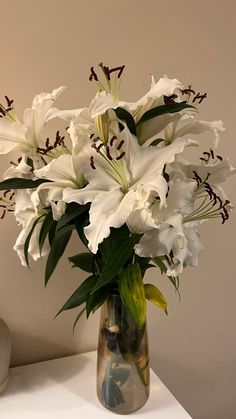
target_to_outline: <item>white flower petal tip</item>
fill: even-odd
[[[33,100],[32,105],[32,109],[35,109],[43,103],[49,101],[54,101],[65,91],[67,87],[66,86],[62,86],[60,87],[55,89],[50,93],[46,93],[44,92],[36,95]]]

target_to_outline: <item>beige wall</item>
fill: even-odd
[[[15,98],[17,108],[21,111],[29,105],[35,93],[46,91],[65,83],[69,89],[60,100],[61,107],[82,107],[88,103],[95,91],[93,86],[88,83],[89,66],[102,61],[109,65],[126,64],[127,68],[123,81],[122,90],[124,99],[133,100],[145,93],[149,83],[148,75],[152,72],[158,77],[165,73],[172,77],[177,77],[186,84],[192,83],[197,90],[208,92],[208,99],[202,105],[202,118],[211,120],[223,118],[226,128],[219,151],[228,154],[236,167],[235,116],[235,51],[236,27],[235,22],[236,2],[232,0],[164,1],[104,0],[87,2],[80,0],[14,0],[10,2],[1,1],[0,30],[0,73],[1,77],[0,94]],[[181,292],[182,298],[180,302],[166,279],[155,274],[152,278],[168,297],[169,305],[168,319],[154,308],[149,307],[149,334],[153,368],[194,418],[201,419],[232,419],[236,417],[235,396],[235,369],[236,341],[234,320],[236,287],[235,272],[236,210],[224,227],[217,221],[205,226],[202,236],[206,249],[200,259],[199,269],[187,269],[181,279]],[[72,325],[75,313],[69,312],[53,321],[53,316],[83,278],[81,272],[71,269],[65,258],[45,291],[43,283],[43,262],[33,266],[31,271],[22,268],[12,248],[18,231],[13,219],[9,216],[0,223],[0,315],[9,323],[13,338],[12,364],[26,363],[92,349],[96,347],[98,316],[82,322],[73,336]],[[232,177],[225,189],[236,204],[235,181]],[[75,239],[68,250],[67,255],[77,253],[79,246]],[[8,163],[8,157],[2,157],[2,172]]]

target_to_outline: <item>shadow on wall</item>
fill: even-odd
[[[180,359],[179,363],[174,363],[172,357],[172,360],[162,357],[151,351],[150,356],[152,369],[153,369],[166,386],[192,417],[197,419],[208,419],[209,417],[217,419],[225,418],[230,419],[235,417],[232,411],[226,412],[224,407],[214,398],[214,385],[210,379],[208,380],[206,375],[202,376],[195,371],[190,369],[190,366],[186,366],[186,363],[184,359]],[[204,407],[203,403],[206,397],[208,393],[208,405]],[[211,388],[213,392],[209,393],[209,388]]]
[[[179,364],[173,362],[173,359],[169,359],[162,357],[152,351],[150,354],[152,368],[170,391],[182,405],[190,415],[194,418],[193,404],[202,404],[202,396],[209,387],[209,383],[205,381],[205,377],[198,376],[186,367],[186,364],[180,360]]]
[[[12,350],[11,367],[44,361],[47,360],[54,359],[65,356],[74,355],[74,354],[84,352],[83,347],[79,348],[77,343],[77,338],[75,335],[75,344],[69,346],[65,341],[65,345],[54,341],[51,341],[40,336],[31,336],[24,334],[15,332],[12,336]],[[95,349],[93,344],[90,348],[86,346],[86,351],[90,351]],[[18,363],[17,359],[22,360]],[[47,349],[45,353],[45,348]],[[29,349],[32,348],[32,351]]]

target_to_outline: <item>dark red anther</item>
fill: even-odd
[[[194,176],[193,177],[194,180],[196,180],[197,184],[198,187],[202,182],[202,179],[200,177],[197,173],[196,171],[193,171]]]
[[[56,148],[57,146],[64,145],[64,141],[65,137],[64,136],[60,136],[60,134],[58,130],[56,133],[56,138],[54,143],[52,148]]]
[[[113,136],[110,141],[110,145],[113,146],[114,141],[118,138],[115,136]]]
[[[109,160],[113,160],[112,155],[111,157],[109,146],[107,146],[106,149],[106,154]]]
[[[190,88],[187,88],[180,91],[182,92],[180,93],[185,94],[194,94],[195,96],[195,91],[194,90]]]
[[[2,106],[0,104],[0,113],[1,113],[3,117],[4,115],[5,117],[6,113]]]
[[[208,96],[207,95],[205,92],[204,94],[196,93],[198,94],[194,97],[193,102],[193,103],[197,100],[199,100],[199,105],[203,100],[204,99]]]
[[[11,109],[10,110],[13,108],[11,107],[14,101],[15,100],[11,100],[8,98],[9,97],[5,95],[5,98],[7,103],[7,107]]]
[[[213,205],[216,205],[217,201],[217,197],[216,193],[212,192],[213,194]]]
[[[123,144],[124,144],[124,140],[122,140],[119,144],[117,148],[117,150],[120,150]]]
[[[94,67],[91,67],[90,71],[91,69],[91,74],[90,74],[89,79],[91,82],[94,78],[95,81],[98,81],[98,78],[96,72],[94,71]]]
[[[120,68],[120,70],[117,77],[118,77],[118,80],[120,78],[125,68],[125,65],[122,65]]]
[[[103,68],[103,72],[104,71],[106,76],[109,81],[110,81],[111,78],[110,77],[111,70],[110,72],[109,67],[105,66],[101,67]]]
[[[111,69],[109,69],[109,73],[111,74],[113,72],[118,72],[118,73],[117,77],[120,78],[124,70],[125,66],[126,65],[122,65],[122,66],[115,67]]]
[[[94,162],[93,156],[91,156],[90,159],[90,165],[92,168],[92,169],[96,170],[96,168]]]
[[[214,152],[211,148],[210,151],[212,159],[216,158],[214,156]]]
[[[101,148],[102,148],[104,144],[101,142],[97,147],[97,152],[99,152]]]
[[[6,197],[9,192],[12,192],[10,191],[12,190],[8,189],[4,191],[3,196]]]
[[[102,141],[98,146],[94,143],[94,144],[91,145],[91,147],[95,149],[97,153],[98,152],[99,152],[101,148],[103,145]]]
[[[217,195],[217,199],[219,203],[219,208],[217,209],[221,209],[223,207],[223,203],[220,197],[218,196]]]
[[[6,213],[6,212],[5,208],[0,218],[1,219],[3,219]]]
[[[229,214],[226,208],[224,207],[226,206],[223,206],[222,211],[220,214],[222,217],[222,223],[223,225],[225,221],[229,219]]]
[[[116,156],[116,160],[119,160],[123,158],[125,154],[125,151],[123,151],[117,158]]]

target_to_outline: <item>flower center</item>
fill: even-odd
[[[101,82],[97,75],[97,74],[94,69],[94,67],[91,67],[91,72],[89,78],[90,82],[94,80],[97,84],[100,92],[105,91],[111,94],[113,98],[114,101],[118,101],[118,97],[120,85],[121,76],[123,72],[125,67],[124,65],[115,67],[113,68],[109,68],[108,66],[104,66],[103,63],[100,63],[99,66],[101,68],[102,72],[105,77],[105,85]]]
[[[221,197],[214,192],[211,186],[207,181],[210,175],[209,173],[206,178],[207,179],[202,180],[200,176],[194,170],[193,175],[193,179],[197,182],[197,187],[194,193],[195,200],[200,200],[200,204],[189,214],[184,218],[184,223],[195,221],[203,220],[213,218],[222,218],[222,225],[229,217],[229,212],[232,207],[229,200],[222,201]]]
[[[120,184],[122,192],[126,193],[129,189],[129,183],[125,171],[125,165],[124,158],[126,153],[122,149],[123,143],[124,145],[124,140],[119,141],[117,137],[113,135],[108,144],[110,145],[106,145],[102,142],[99,142],[99,138],[95,138],[92,146],[96,151],[104,160],[106,164],[101,166],[116,182]],[[96,164],[92,155],[90,158],[90,165],[92,169],[96,170]]]

